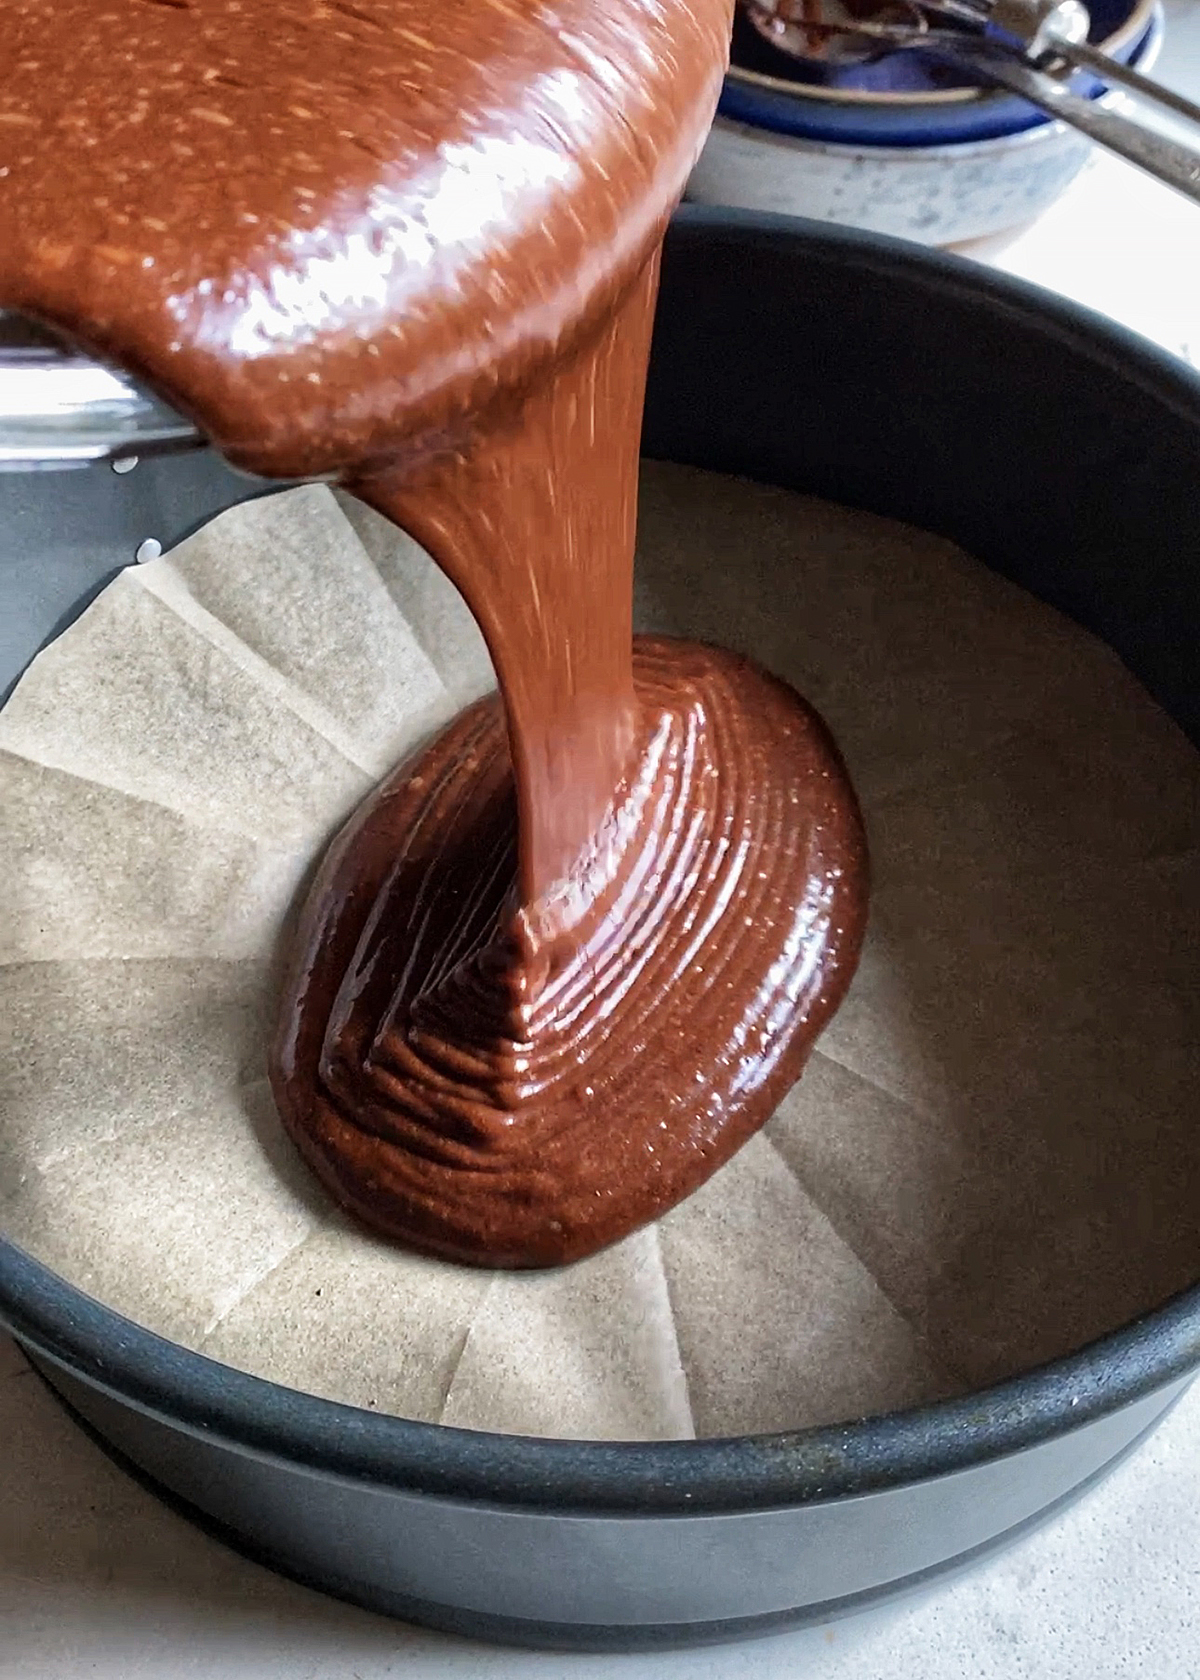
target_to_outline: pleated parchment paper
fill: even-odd
[[[295,490],[228,512],[167,557],[123,573],[34,664],[0,715],[0,1229],[91,1295],[182,1344],[288,1386],[406,1416],[518,1432],[637,1439],[770,1430],[836,1420],[972,1388],[1071,1348],[1157,1302],[1200,1274],[1200,1134],[1189,1084],[1200,1033],[1194,954],[1200,929],[1200,759],[1106,648],[940,540],[872,517],[684,469],[649,466],[644,479],[638,612],[642,626],[734,644],[792,681],[824,711],[844,749],[867,815],[875,872],[871,930],[858,979],[801,1082],[763,1133],[685,1205],[605,1253],[556,1274],[490,1274],[411,1257],[352,1228],[315,1187],[278,1128],[263,1070],[281,931],[315,859],[349,810],[402,754],[492,680],[486,654],[460,601],[423,555],[363,508],[320,487]]]

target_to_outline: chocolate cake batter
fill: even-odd
[[[614,1240],[691,1192],[769,1116],[850,982],[865,920],[865,855],[858,812],[837,753],[818,719],[791,690],[730,653],[631,636],[631,589],[640,411],[661,233],[705,135],[725,62],[729,0],[167,0],[9,0],[0,88],[0,302],[61,326],[155,384],[237,463],[267,475],[334,475],[422,541],[461,590],[487,637],[501,686],[379,787],[333,845],[310,896],[292,954],[271,1070],[280,1116],[317,1175],[369,1225],[426,1251],[469,1262],[516,1266],[569,1261]]]

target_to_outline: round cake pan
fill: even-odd
[[[456,1631],[530,1644],[625,1648],[730,1637],[847,1612],[986,1554],[1076,1495],[1154,1428],[1200,1363],[1200,1289],[1192,1289],[1076,1354],[961,1400],[789,1434],[661,1444],[561,1442],[472,1433],[335,1405],[234,1371],[143,1331],[0,1240],[0,1316],[77,1418],[133,1471],[233,1545],[290,1575],[366,1606]],[[862,234],[718,211],[685,210],[669,236],[646,419],[647,453],[805,491],[938,531],[1106,639],[1194,740],[1200,738],[1200,382],[1181,365],[1098,319],[983,269]],[[130,473],[100,462],[71,473],[9,473],[0,478],[0,693],[36,651],[147,538],[167,546],[216,511],[261,490],[201,451],[145,459]]]

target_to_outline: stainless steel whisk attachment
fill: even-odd
[[[827,65],[865,63],[898,50],[919,49],[937,55],[989,85],[1002,85],[1200,204],[1200,106],[1102,52],[1088,41],[1090,17],[1081,0],[740,0],[744,13],[757,32],[775,47],[798,60]],[[1077,94],[1068,83],[1072,70],[1084,70],[1108,87],[1122,89],[1156,108],[1195,125],[1198,137],[1195,145],[1155,129],[1127,111],[1114,109]]]

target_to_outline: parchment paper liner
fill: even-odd
[[[281,1136],[262,1071],[278,943],[292,901],[331,833],[378,776],[492,678],[484,648],[454,591],[420,552],[360,505],[315,486],[256,501],[223,516],[168,556],[122,574],[28,672],[0,719],[0,1229],[89,1293],[180,1343],[276,1381],[384,1411],[484,1428],[582,1437],[649,1438],[771,1430],[845,1418],[977,1386],[1075,1346],[1189,1283],[1200,1269],[1200,1140],[1189,1085],[1200,1011],[1193,952],[1200,927],[1200,759],[1105,647],[935,537],[791,495],[667,466],[645,470],[639,579],[641,625],[738,646],[795,683],[823,711],[841,742],[868,816],[875,880],[871,931],[858,980],[801,1082],[763,1133],[709,1184],[655,1227],[558,1274],[490,1274],[429,1262],[373,1241],[332,1210]]]

